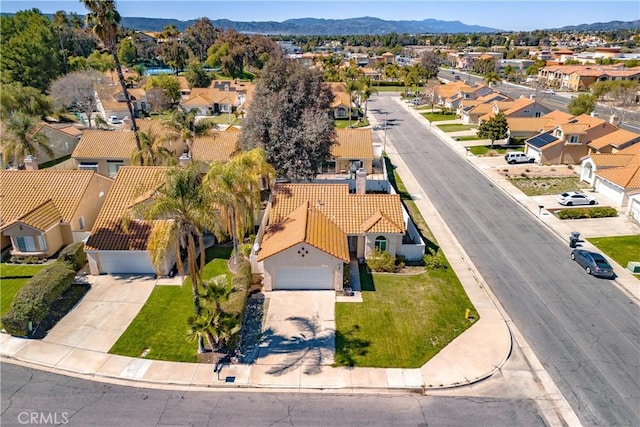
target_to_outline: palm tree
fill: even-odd
[[[346,87],[346,91],[349,96],[349,127],[351,127],[352,111],[353,99],[353,95],[358,89],[358,85],[357,81],[353,80],[351,80],[347,82]]]
[[[205,178],[205,182],[210,192],[211,197],[219,209],[224,229],[233,239],[234,253],[238,257],[238,241],[243,239],[248,229],[254,226],[254,215],[260,207],[261,199],[260,194],[261,182],[265,177],[270,183],[275,176],[275,170],[266,161],[266,152],[259,147],[248,152],[243,153],[233,158],[227,163],[213,162]]]
[[[137,163],[141,164],[143,166],[153,166],[174,165],[176,160],[172,152],[163,146],[165,138],[162,138],[157,134],[151,130],[147,132],[139,132],[141,147],[140,150],[133,149],[130,160],[132,164]]]
[[[114,0],[80,0],[90,12],[85,17],[87,25],[92,28],[94,33],[99,40],[103,43],[104,47],[113,57],[121,88],[126,101],[132,123],[132,129],[134,133],[137,151],[141,151],[141,145],[138,133],[138,129],[135,117],[135,113],[128,90],[120,62],[117,53],[117,39],[121,17],[116,8]]]
[[[211,201],[204,186],[199,163],[192,163],[185,167],[174,167],[167,170],[165,183],[154,192],[148,203],[136,205],[133,213],[141,214],[146,220],[155,222],[150,234],[148,248],[157,269],[172,251],[175,257],[179,273],[184,276],[184,266],[182,260],[182,250],[186,250],[187,264],[187,274],[191,282],[196,317],[200,312],[199,290],[202,283],[202,270],[205,264],[205,251],[203,233],[205,229],[212,231],[219,240],[222,236],[219,216],[211,208]],[[200,250],[199,263],[197,246]]]
[[[230,296],[235,290],[229,281],[226,274],[220,274],[208,280],[203,283],[203,290],[200,294],[200,296],[204,302],[213,306],[215,311],[223,311],[222,304],[229,300]]]
[[[2,149],[3,161],[8,164],[11,159],[15,168],[20,165],[26,155],[37,156],[39,148],[52,158],[54,154],[48,143],[48,138],[43,134],[37,132],[40,128],[39,123],[39,119],[21,112],[12,112],[4,121],[2,125],[3,129],[1,143]]]
[[[200,311],[200,314],[194,316],[190,316],[187,321],[188,326],[187,337],[190,341],[198,341],[199,345],[198,353],[204,353],[205,351],[204,346],[201,344],[205,338],[212,350],[216,347],[216,340],[215,335],[220,335],[214,329],[214,320],[216,316],[213,310],[205,308]]]
[[[368,101],[372,95],[378,92],[371,84],[371,80],[367,78],[361,79],[360,84],[360,94],[361,100],[364,104],[364,117],[367,118],[367,113]]]
[[[488,86],[492,87],[492,84],[496,84],[501,82],[501,79],[497,72],[491,72],[486,75],[484,79]]]
[[[165,126],[173,130],[173,134],[169,137],[180,139],[187,144],[189,155],[192,155],[193,142],[196,137],[206,135],[210,133],[211,129],[218,127],[214,122],[207,120],[196,120],[199,110],[195,108],[188,110],[180,106],[171,114],[170,118],[164,121]]]

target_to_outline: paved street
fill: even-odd
[[[460,242],[469,256],[565,396],[584,425],[637,424],[640,419],[638,392],[640,388],[640,366],[638,362],[640,335],[638,306],[609,282],[588,276],[569,259],[569,249],[536,218],[508,197],[481,173],[425,127],[423,123],[401,107],[389,96],[378,96],[370,102],[370,110],[381,123],[386,111],[394,111],[386,120],[394,119],[386,137],[407,165],[426,194]]]

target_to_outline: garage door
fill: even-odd
[[[333,273],[331,269],[327,268],[303,268],[281,268],[277,269],[275,276],[274,290],[328,290],[333,289]]]
[[[112,274],[155,274],[148,255],[145,251],[128,251],[126,252],[118,252],[114,253],[104,252],[100,252],[100,263],[101,273]]]

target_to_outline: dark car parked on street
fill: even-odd
[[[615,274],[612,267],[608,262],[601,254],[580,249],[574,249],[571,253],[571,259],[575,260],[578,264],[584,268],[587,274],[607,278],[614,278]]]

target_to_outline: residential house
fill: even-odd
[[[541,164],[579,164],[582,158],[589,153],[589,144],[595,140],[618,129],[617,127],[599,118],[583,114],[553,128],[543,132],[525,141],[525,152],[536,159]]]
[[[46,170],[0,170],[0,235],[3,251],[9,246],[11,255],[24,256],[50,257],[57,253],[64,246],[85,239],[93,227],[97,216],[112,185],[112,180],[90,171],[45,169]]]
[[[556,87],[561,89],[577,91],[584,90],[588,90],[592,84],[599,81],[616,80],[631,80],[638,81],[640,78],[640,67],[626,68],[621,64],[617,65],[606,66],[594,65],[560,65],[548,66],[541,69],[538,74],[538,79],[544,81],[546,85]]]
[[[474,84],[470,86],[465,84],[458,86],[458,91],[454,94],[444,100],[444,108],[457,109],[462,101],[467,100],[472,100],[480,98],[493,93],[492,89],[487,86],[483,84]]]
[[[506,118],[513,118],[517,117],[522,118],[533,118],[540,117],[552,111],[551,109],[531,99],[522,97],[515,101],[502,112]],[[490,119],[500,112],[498,108],[499,103],[495,103],[492,111],[480,117],[478,121],[480,122],[485,121]]]
[[[598,153],[616,153],[636,143],[640,142],[640,134],[623,129],[619,129],[615,131],[605,135],[592,141],[588,145],[590,149],[589,154]]]
[[[134,217],[129,220],[126,232],[123,226],[123,219],[132,215],[132,209],[137,205],[147,202],[155,190],[164,183],[166,171],[165,167],[133,166],[126,166],[121,168],[105,201],[103,206],[98,215],[91,234],[85,245],[91,275],[108,274],[155,274],[168,275],[175,262],[173,251],[169,251],[163,265],[158,273],[154,268],[150,254],[148,250],[149,237],[154,226],[160,225],[163,221],[147,221],[143,219]]]
[[[84,132],[72,155],[79,169],[94,171],[104,176],[115,178],[121,167],[131,165],[130,158],[136,148],[134,133],[125,124],[120,131],[89,129]],[[142,132],[149,132],[161,135],[167,132],[159,119],[144,119],[135,121]],[[174,153],[176,159],[185,151],[186,147],[182,140],[165,141],[165,147]]]
[[[196,137],[193,142],[192,155],[192,160],[206,163],[210,163],[214,161],[227,162],[233,155],[239,151],[239,142],[242,132],[237,128],[232,126],[223,131],[212,131],[209,135],[205,136]]]
[[[581,180],[591,184],[596,191],[614,201],[618,207],[627,207],[626,214],[640,224],[640,143],[635,143],[615,153],[593,153],[582,160]]]
[[[263,273],[265,290],[304,289],[329,289],[342,290],[344,266],[352,259],[365,259],[376,248],[397,255],[404,255],[410,260],[421,259],[424,254],[424,244],[416,233],[412,235],[408,230],[415,230],[397,194],[364,194],[363,173],[355,193],[349,193],[349,184],[276,184],[273,190],[267,214],[258,234],[257,244],[251,257],[253,271]]]
[[[53,157],[39,147],[35,157],[31,158],[31,162],[25,161],[25,167],[31,169],[43,168],[43,164],[49,163],[55,160],[60,161],[70,156],[78,143],[82,132],[81,130],[74,126],[66,124],[59,125],[42,122],[36,133],[44,135],[47,139],[47,144],[53,152]],[[2,156],[0,156],[0,162],[2,162]]]
[[[121,119],[130,116],[130,114],[124,93],[123,93],[119,84],[115,84],[100,88],[96,91],[99,99],[97,107],[106,122],[110,117],[115,116]],[[141,88],[130,88],[128,91],[133,107],[134,113],[136,117],[146,114],[151,110],[147,100],[146,91]]]
[[[349,174],[355,176],[357,170],[362,169],[368,174],[373,173],[373,161],[374,157],[372,131],[367,128],[360,128],[356,129],[336,129],[336,143],[331,148],[331,159],[323,164],[322,172],[336,174]]]
[[[230,123],[232,120],[231,115],[236,111],[246,111],[249,101],[252,96],[254,89],[254,85],[248,82],[230,81],[213,81],[211,85],[207,88],[192,88],[187,98],[180,101],[180,105],[188,109],[196,108],[200,114],[205,116],[223,114],[228,114]]]
[[[463,124],[479,124],[480,118],[490,113],[496,114],[501,111],[504,112],[513,106],[515,102],[509,98],[509,100],[484,102],[480,101],[474,105],[471,103],[463,102],[459,105],[462,107],[458,110],[460,111]]]
[[[332,92],[333,96],[333,100],[331,104],[331,108],[333,112],[334,119],[349,119],[349,114],[351,114],[351,118],[353,119],[358,117],[358,111],[353,101],[352,96],[350,96],[344,83],[329,82],[324,84],[328,85]]]
[[[567,122],[574,117],[573,115],[556,110],[554,110],[540,117],[514,117],[512,116],[506,117],[507,120],[509,136],[511,140],[518,139],[522,140],[530,138],[554,127]]]

